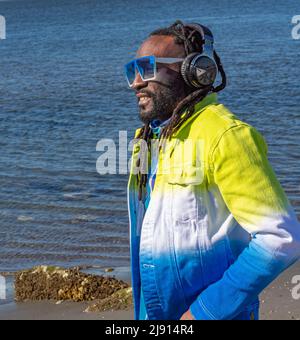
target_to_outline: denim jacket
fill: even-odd
[[[155,184],[147,210],[145,210],[145,195],[139,202],[135,166],[141,145],[137,142],[133,150],[131,174],[128,185],[128,203],[130,223],[131,261],[133,291],[136,320],[139,314],[141,285],[148,319],[179,319],[189,308],[195,319],[210,320],[258,319],[258,294],[284,270],[300,258],[300,224],[267,159],[267,146],[261,134],[251,126],[241,121],[223,105],[218,103],[216,95],[212,93],[195,106],[195,114],[187,120],[165,145],[159,153]]]

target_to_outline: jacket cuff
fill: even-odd
[[[216,320],[216,319],[210,312],[206,307],[203,302],[201,298],[202,297],[198,297],[196,301],[190,306],[190,311],[193,316],[195,320]]]

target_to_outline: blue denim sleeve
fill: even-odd
[[[222,279],[208,287],[197,299],[191,306],[190,310],[195,319],[200,320],[230,320],[242,312],[244,308],[253,302],[264,288],[276,278],[288,265],[284,257],[279,258],[269,253],[259,245],[255,238],[254,238],[232,266],[226,271]]]

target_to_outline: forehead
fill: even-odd
[[[145,40],[140,47],[137,52],[136,56],[139,57],[153,55],[157,57],[182,57],[185,55],[183,46],[175,43],[173,36],[161,36],[152,36]]]

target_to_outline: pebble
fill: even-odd
[[[114,270],[113,268],[106,268],[105,271],[106,273],[111,272],[115,271]]]

